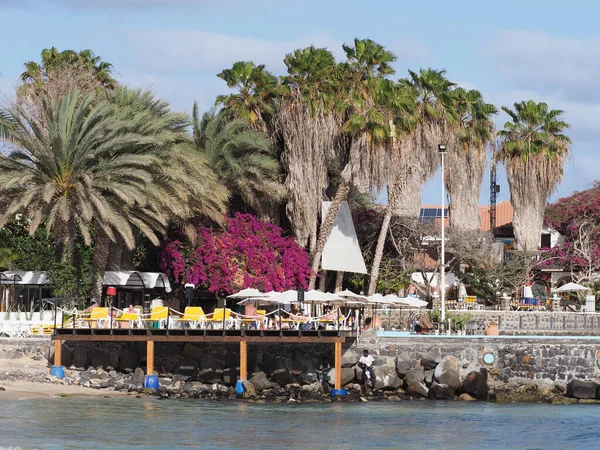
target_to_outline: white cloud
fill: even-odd
[[[195,70],[215,74],[237,61],[248,60],[267,65],[268,69],[277,73],[283,73],[285,69],[283,59],[286,54],[298,48],[302,48],[312,45],[329,48],[337,56],[341,56],[341,42],[326,34],[310,34],[291,40],[282,41],[261,39],[249,36],[240,36],[199,30],[157,29],[131,31],[122,38],[132,46],[132,59],[135,64],[149,70],[165,72],[175,72],[183,70]]]
[[[486,55],[517,88],[534,90],[543,93],[550,93],[570,101],[591,102],[600,100],[600,92],[597,88],[597,81],[600,68],[600,36],[586,39],[576,39],[551,36],[544,32],[511,30],[505,30],[495,34],[485,51]]]

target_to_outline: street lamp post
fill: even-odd
[[[441,156],[441,190],[442,194],[441,213],[441,247],[440,270],[440,288],[441,310],[441,318],[442,326],[445,326],[446,313],[445,296],[445,173],[444,158],[446,151],[446,144],[438,144],[438,151]]]

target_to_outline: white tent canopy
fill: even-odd
[[[137,288],[153,289],[156,288],[164,288],[168,292],[172,291],[168,278],[164,273],[154,272],[121,271],[106,271],[104,275],[103,282],[103,286],[111,286]]]
[[[585,286],[576,283],[570,282],[558,288],[551,290],[554,292],[580,292],[591,291],[591,289]]]
[[[336,293],[337,296],[350,300],[355,302],[364,303],[368,302],[368,298],[365,296],[358,294],[355,293],[347,289]]]
[[[289,290],[271,298],[272,302],[278,304],[286,304],[297,303],[298,299],[298,292],[295,290]]]
[[[0,278],[2,284],[30,285],[44,285],[48,284],[48,278],[46,272],[22,271],[5,271]]]

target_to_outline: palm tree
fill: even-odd
[[[240,61],[233,64],[232,68],[223,70],[217,76],[225,81],[230,89],[234,89],[234,93],[227,95],[218,95],[215,105],[222,105],[230,116],[247,120],[255,130],[268,131],[270,118],[274,113],[272,100],[277,83],[277,79],[265,69],[265,65],[256,65],[252,62]]]
[[[111,270],[119,269],[122,261],[121,255],[134,249],[137,234],[142,234],[154,245],[160,245],[160,235],[165,233],[169,225],[174,224],[185,229],[191,234],[192,230],[188,220],[198,214],[217,221],[221,220],[227,198],[226,188],[219,184],[206,158],[195,150],[188,133],[189,119],[185,114],[170,111],[168,103],[155,97],[151,91],[119,87],[109,93],[109,101],[115,107],[114,115],[128,124],[129,130],[149,140],[143,150],[146,155],[153,155],[156,159],[154,164],[148,167],[150,180],[140,188],[138,201],[132,204],[124,203],[114,199],[121,215],[131,226],[134,232],[130,241],[116,232],[113,239],[101,226],[96,231],[92,275],[92,296],[100,300],[103,276],[109,262],[109,254],[118,255],[118,261],[111,261]],[[135,154],[135,146],[130,149]]]
[[[563,175],[564,164],[569,154],[570,139],[564,132],[571,126],[562,119],[564,112],[560,110],[550,110],[546,103],[537,103],[531,100],[514,103],[514,110],[507,107],[501,107],[511,118],[499,132],[500,146],[498,157],[505,164],[511,195],[511,202],[514,208],[513,221],[516,241],[520,250],[527,251],[537,251],[540,244],[540,233],[548,197],[552,194]]]
[[[455,121],[454,108],[454,99],[451,92],[454,84],[445,77],[445,70],[421,69],[418,73],[409,70],[409,77],[399,81],[413,98],[415,106],[410,119],[411,134],[409,143],[411,150],[407,152],[408,159],[407,164],[411,169],[405,188],[405,193],[400,200],[395,215],[417,217],[421,206],[421,187],[435,172],[439,166],[439,157],[437,153],[437,145],[448,141],[451,135],[451,124]]]
[[[394,73],[391,63],[395,60],[395,56],[380,45],[369,39],[354,39],[354,46],[343,45],[348,61],[343,64],[339,73],[342,88],[343,108],[346,119],[342,129],[350,140],[344,160],[348,162],[341,172],[341,181],[322,224],[315,250],[312,254],[311,267],[312,271],[308,289],[314,289],[318,269],[325,244],[331,232],[341,204],[347,197],[352,183],[364,192],[372,186],[381,186],[390,181],[393,168],[388,158],[382,158],[382,154],[390,156],[384,151],[390,149],[386,145],[391,134],[391,118],[385,104],[385,93],[389,91],[389,80],[383,78]]]
[[[112,77],[112,64],[102,61],[101,57],[96,55],[92,51],[88,49],[78,52],[71,50],[60,51],[54,47],[42,50],[41,55],[41,63],[30,61],[25,63],[25,69],[20,78],[23,83],[27,85],[32,85],[40,89],[49,79],[53,71],[57,71],[78,66],[85,68],[92,77],[94,82],[99,88],[106,89],[111,89],[115,88],[117,84],[116,80]]]
[[[242,119],[231,119],[223,114],[219,114],[214,110],[203,114],[201,121],[198,116],[197,104],[194,102],[193,119],[193,134],[196,147],[200,152],[204,154],[210,166],[216,173],[217,177],[229,190],[232,196],[232,203],[246,205],[262,215],[272,209],[265,206],[280,203],[285,196],[285,190],[278,178],[280,165],[275,156],[272,143],[264,133],[253,131],[250,127],[248,122]]]
[[[51,100],[42,95],[40,112],[48,128],[41,129],[36,119],[20,106],[16,106],[0,115],[5,130],[3,138],[11,143],[11,153],[0,156],[0,185],[3,189],[0,226],[12,219],[16,213],[25,213],[31,217],[30,232],[34,233],[41,223],[56,236],[59,259],[67,264],[71,261],[76,230],[80,231],[86,244],[91,244],[95,228],[95,246],[96,284],[103,272],[110,242],[119,236],[130,249],[135,244],[134,230],[138,230],[158,244],[157,236],[173,218],[189,217],[201,210],[215,216],[223,209],[225,194],[218,187],[204,160],[194,149],[189,140],[185,141],[184,124],[177,116],[172,129],[164,129],[151,108],[162,110],[163,104],[134,103],[143,110],[123,108],[117,111],[112,103],[97,100],[93,94],[81,94],[77,91],[69,91],[64,97]]]
[[[281,78],[281,85],[278,91],[276,122],[279,130],[283,149],[281,161],[286,174],[285,183],[288,200],[286,206],[286,212],[292,226],[292,230],[298,242],[312,251],[316,248],[318,220],[321,203],[328,185],[328,169],[331,161],[335,159],[339,145],[338,138],[340,134],[341,118],[336,112],[339,86],[335,78],[338,67],[332,54],[329,50],[312,46],[286,55],[284,62],[287,67],[288,75]]]
[[[492,116],[498,112],[494,105],[485,103],[480,92],[476,90],[466,90],[462,88],[458,88],[452,91],[457,119],[453,136],[446,159],[448,173],[455,175],[446,177],[446,187],[450,198],[449,211],[450,225],[460,230],[479,230],[480,226],[479,206],[479,198],[486,161],[486,149],[493,136],[494,128]]]

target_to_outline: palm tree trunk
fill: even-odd
[[[55,261],[63,263],[73,263],[75,244],[75,237],[76,233],[75,228],[75,222],[72,220],[58,224],[55,233],[55,240],[56,244],[55,253]]]
[[[485,146],[473,146],[467,147],[457,143],[455,150],[447,154],[446,181],[446,188],[450,197],[449,212],[450,226],[456,229],[471,231],[480,230],[481,219],[479,213],[479,200],[486,159]]]
[[[96,301],[99,305],[102,295],[103,278],[107,265],[109,252],[111,244],[111,240],[104,230],[98,227],[98,229],[95,241],[94,251],[92,263],[92,293],[91,291],[92,301]]]
[[[404,179],[396,183],[390,188],[388,188],[388,203],[381,227],[378,239],[372,264],[370,280],[368,291],[368,295],[372,295],[375,293],[378,279],[379,271],[385,245],[387,235],[392,216],[396,210],[401,198],[401,194],[406,186],[407,182],[407,178]]]
[[[350,190],[350,182],[344,180],[340,184],[333,200],[330,205],[329,209],[321,228],[314,253],[312,257],[311,274],[309,282],[309,290],[315,288],[316,278],[325,244],[333,228],[341,204],[347,197]]]
[[[337,292],[335,293],[342,291],[344,275],[345,272],[343,271],[337,271],[336,273],[335,288],[334,292]]]
[[[327,284],[327,273],[329,273],[325,270],[323,270],[321,276],[319,280],[319,290],[323,292],[325,292]]]
[[[107,270],[112,271],[117,271],[121,270],[122,261],[122,256],[125,246],[122,237],[118,236],[115,242],[110,242],[110,248],[107,265]]]
[[[123,247],[121,259],[121,270],[126,270],[128,271],[133,270],[134,262],[133,263],[135,251],[134,249],[130,249],[128,248],[124,245]]]

